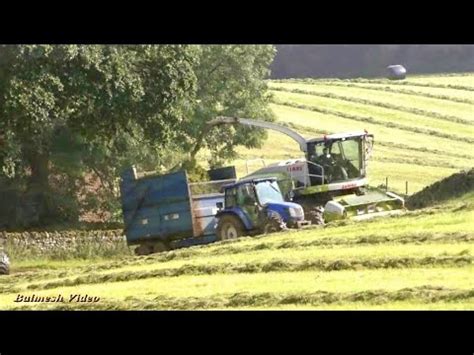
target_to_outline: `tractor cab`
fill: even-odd
[[[367,161],[372,148],[373,140],[373,136],[364,131],[348,133],[328,135],[323,136],[325,137],[312,139],[307,141],[307,160],[311,186],[345,182],[349,182],[353,180],[362,179],[366,177],[366,171]]]
[[[220,239],[230,239],[245,233],[265,233],[280,230],[287,227],[293,227],[298,228],[309,223],[304,220],[304,213],[302,207],[295,203],[285,201],[282,194],[276,178],[260,178],[258,179],[245,179],[233,184],[222,186],[225,193],[224,207],[221,203],[217,204],[219,211],[216,216],[220,219],[217,228],[217,234]]]

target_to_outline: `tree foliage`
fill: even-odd
[[[267,106],[268,98],[264,80],[269,74],[269,67],[274,55],[274,48],[270,46],[143,45],[139,46],[21,45],[23,46],[0,46],[0,177],[4,185],[13,181],[22,194],[16,204],[32,206],[33,213],[22,219],[29,223],[34,220],[41,225],[60,220],[76,220],[81,212],[99,210],[110,212],[117,208],[116,181],[122,170],[133,163],[141,169],[165,171],[187,160],[187,153],[196,142],[196,136],[205,122],[219,114],[271,119]],[[236,145],[258,146],[264,137],[264,132],[228,127],[216,130],[205,139],[204,145],[214,153],[213,165],[218,165],[235,156]],[[95,178],[101,188],[90,190]]]

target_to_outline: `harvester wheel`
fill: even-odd
[[[10,272],[10,261],[6,253],[2,252],[0,252],[0,275],[8,275]]]
[[[277,213],[271,213],[267,218],[263,227],[263,233],[266,234],[277,232],[287,229],[287,227],[281,216]]]
[[[219,240],[226,240],[238,238],[244,234],[244,227],[241,222],[238,218],[231,215],[223,215],[219,220],[217,228],[217,236]]]
[[[312,225],[323,225],[325,224],[323,215],[323,211],[321,207],[315,207],[305,211],[305,214],[309,220],[310,220]]]

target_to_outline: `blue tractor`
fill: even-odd
[[[135,250],[137,255],[145,255],[156,252],[202,244],[206,244],[221,240],[236,238],[242,235],[251,235],[261,233],[268,233],[291,227],[297,228],[310,223],[305,221],[302,207],[296,203],[285,202],[275,178],[248,179],[236,182],[235,167],[215,169],[208,172],[210,180],[202,182],[190,182],[185,170],[163,175],[137,173],[135,166],[123,172],[120,187],[127,245],[139,245]]]
[[[299,204],[285,201],[281,192],[276,178],[260,178],[258,179],[245,179],[232,184],[224,185],[223,189],[225,193],[224,207],[221,202],[217,203],[218,211],[216,217],[218,221],[216,229],[216,235],[219,240],[224,240],[233,239],[244,235],[265,234],[282,230],[288,228],[300,228],[311,223],[305,220],[303,209]]]

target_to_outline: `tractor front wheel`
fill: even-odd
[[[217,236],[219,240],[226,240],[235,239],[243,235],[245,230],[243,225],[241,221],[237,217],[230,215],[223,215],[219,220],[217,228]]]
[[[263,233],[266,234],[282,231],[287,229],[287,227],[281,216],[277,213],[272,213],[267,217],[263,227]]]

